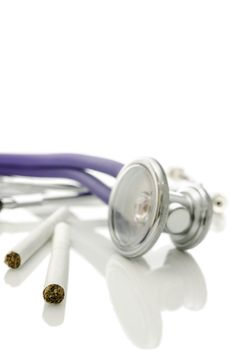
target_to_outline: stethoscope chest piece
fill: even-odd
[[[161,166],[156,160],[149,158],[144,158],[135,161],[123,167],[118,176],[110,197],[109,204],[109,215],[108,220],[110,233],[113,241],[117,249],[122,255],[132,258],[142,255],[150,249],[156,242],[162,232],[169,233],[173,242],[178,249],[189,249],[199,244],[205,237],[209,229],[213,214],[212,205],[212,200],[202,186],[196,183],[190,182],[187,187],[173,191],[169,190],[166,174]]]
[[[155,159],[145,158],[133,162],[124,167],[119,174],[114,187],[111,193],[109,204],[109,228],[112,239],[119,252],[125,256],[130,257],[134,257],[142,255],[153,246],[158,239],[160,235],[164,230],[167,221],[169,198],[169,189],[166,176],[161,166]]]

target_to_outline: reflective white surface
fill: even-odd
[[[62,334],[69,337],[69,341],[80,344],[86,336],[84,348],[107,346],[116,349],[119,345],[128,348],[165,348],[171,343],[176,347],[194,349],[194,346],[209,342],[208,336],[216,343],[221,341],[222,334],[228,336],[226,342],[230,341],[228,330],[230,326],[218,319],[219,314],[223,320],[232,305],[229,295],[232,286],[227,284],[227,274],[230,268],[222,254],[220,260],[213,258],[216,248],[225,234],[220,231],[210,234],[202,248],[186,253],[176,250],[168,240],[166,235],[160,238],[161,244],[157,244],[150,253],[138,259],[130,260],[118,255],[109,239],[106,218],[107,207],[94,199],[88,204],[87,199],[81,199],[77,208],[72,206],[72,250],[67,298],[59,306],[44,304],[42,294],[50,247],[50,241],[23,266],[18,270],[8,270],[1,264],[1,295],[0,306],[2,311],[0,321],[6,330],[3,337],[13,344],[17,343],[17,338],[9,338],[12,330],[20,335],[23,327],[30,327],[30,337],[24,340],[32,344],[38,328],[41,336],[37,341],[37,346],[42,342],[42,338],[51,332],[47,343],[52,344],[52,337],[55,344],[65,344]],[[1,257],[16,239],[21,239],[28,228],[37,224],[41,218],[38,214],[39,210],[34,209],[30,213],[22,210],[14,210],[15,217],[25,218],[15,231],[15,223],[3,219],[9,217],[9,211],[2,212],[2,226],[6,232],[1,234]],[[53,209],[49,207],[47,214]]]

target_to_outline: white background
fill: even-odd
[[[229,200],[231,193],[231,173],[232,59],[232,8],[230,0],[160,1],[99,0],[67,1],[0,1],[0,152],[75,152],[102,156],[126,162],[145,155],[157,158],[165,168],[172,165],[184,167],[189,174],[206,185],[207,190],[223,192]],[[231,348],[231,316],[232,308],[231,260],[232,239],[228,206],[226,229],[217,234],[211,230],[206,240],[186,257],[187,262],[177,259],[180,265],[189,266],[184,273],[169,250],[173,248],[167,237],[162,237],[152,251],[144,257],[150,268],[143,261],[130,265],[116,256],[108,237],[107,228],[99,228],[96,233],[91,225],[77,230],[74,247],[71,253],[69,286],[63,324],[62,308],[43,313],[44,304],[41,296],[48,259],[45,248],[18,274],[9,274],[3,263],[0,268],[0,347],[30,349],[55,348],[59,350],[69,347],[83,349],[132,349],[136,346],[145,348],[158,346],[162,349]],[[34,225],[37,217],[22,210],[2,213],[0,221],[1,239],[0,253],[2,261],[6,251]],[[96,220],[103,219],[102,226],[107,217],[107,208],[103,206],[96,209],[81,202],[76,208],[77,215]],[[169,253],[172,257],[168,272],[164,257]],[[195,277],[196,263],[200,269]],[[116,300],[120,305],[121,311],[115,306]],[[116,273],[111,266],[120,268]],[[61,324],[57,326],[49,326],[55,322]],[[115,285],[122,280],[122,285]]]

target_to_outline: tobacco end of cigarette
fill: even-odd
[[[50,284],[44,289],[43,294],[44,300],[49,303],[58,304],[62,302],[64,298],[65,294],[64,290],[60,285],[54,284]]]
[[[10,268],[15,269],[19,268],[19,267],[21,264],[21,259],[19,254],[18,253],[11,251],[13,252],[8,253],[6,256],[4,261]]]

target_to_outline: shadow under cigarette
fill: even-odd
[[[54,304],[44,303],[43,316],[44,321],[50,326],[54,326],[53,327],[61,325],[64,321],[66,305],[66,296],[65,299],[59,304]]]

